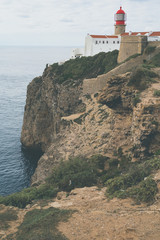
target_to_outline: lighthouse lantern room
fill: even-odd
[[[115,26],[115,35],[119,35],[125,33],[125,29],[126,25],[125,23],[126,19],[126,12],[125,14],[124,9],[123,11],[121,6],[120,9],[116,12],[115,17],[115,23],[116,21]]]

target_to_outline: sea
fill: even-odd
[[[35,76],[41,76],[46,65],[47,64],[52,64],[56,62],[62,62],[70,58],[72,47],[30,47],[6,46],[4,47],[0,46],[0,195],[4,196],[21,190],[29,186],[31,178],[37,165],[37,161],[40,156],[32,152],[25,151],[21,145],[20,138],[23,121],[23,117],[27,90],[27,86]]]

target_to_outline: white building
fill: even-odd
[[[119,34],[119,36],[111,35],[87,35],[85,40],[85,44],[84,55],[87,56],[94,56],[94,55],[99,53],[100,52],[107,52],[112,51],[116,49],[119,50],[121,37]]]
[[[101,52],[107,52],[120,49],[121,37],[122,36],[126,35],[137,36],[146,36],[148,37],[148,41],[160,41],[160,32],[125,32],[126,24],[125,25],[126,17],[126,13],[122,10],[121,6],[120,9],[116,12],[115,17],[115,34],[113,35],[92,35],[88,34],[85,39],[85,47],[80,49],[81,48],[73,49],[71,58],[75,58],[85,56],[93,56]]]

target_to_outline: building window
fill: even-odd
[[[101,41],[98,42],[101,43]]]
[[[119,44],[119,41],[117,41],[117,44]]]
[[[106,41],[103,41],[103,45],[105,42]]]
[[[108,44],[108,41],[105,42]]]
[[[115,44],[115,41],[113,41],[113,44]]]
[[[95,41],[95,44],[98,44],[98,41]]]

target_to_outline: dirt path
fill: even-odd
[[[157,200],[155,204],[151,206],[139,205],[135,205],[131,199],[124,200],[114,199],[108,202],[104,196],[105,188],[100,191],[95,187],[90,188],[77,189],[73,190],[70,196],[68,197],[63,196],[61,200],[55,202],[50,204],[50,206],[62,208],[73,209],[77,210],[69,220],[69,221],[64,223],[60,223],[59,229],[68,239],[73,240],[116,240],[159,240],[160,232],[160,201]]]

